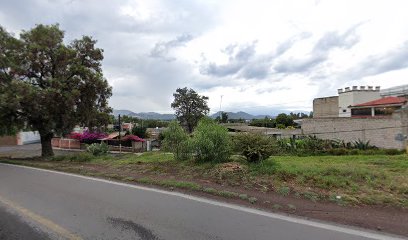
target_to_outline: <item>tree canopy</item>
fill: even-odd
[[[87,35],[68,44],[64,44],[64,32],[60,29],[58,24],[54,25],[40,25],[30,30],[21,32],[20,38],[14,37],[0,26],[0,134],[10,134],[24,127],[39,131],[41,138],[43,156],[52,156],[51,138],[56,134],[64,134],[69,132],[77,123],[90,128],[108,123],[111,109],[108,105],[108,99],[111,95],[111,88],[102,73],[101,64],[103,57],[103,50],[95,47],[96,41]]]
[[[171,106],[175,110],[175,114],[177,118],[183,126],[185,126],[190,133],[192,132],[195,126],[197,126],[199,120],[203,117],[208,114],[209,110],[210,110],[207,104],[208,97],[204,96],[201,96],[192,89],[184,88],[178,88],[174,94],[174,100]]]

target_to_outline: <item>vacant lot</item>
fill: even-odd
[[[274,156],[258,164],[248,164],[239,156],[233,156],[230,163],[217,164],[213,163],[197,164],[193,162],[174,161],[171,154],[160,152],[153,152],[140,155],[129,154],[94,157],[85,153],[76,153],[72,155],[54,157],[51,161],[44,161],[40,158],[28,160],[11,160],[16,163],[80,173],[95,176],[105,176],[121,180],[133,181],[172,187],[170,183],[163,183],[171,179],[175,188],[185,184],[185,188],[200,189],[206,185],[238,188],[243,190],[256,191],[263,193],[273,192],[285,196],[292,196],[317,201],[330,201],[344,205],[373,205],[390,206],[408,208],[408,156],[404,154],[400,155],[381,155],[321,156],[301,157],[293,156]]]

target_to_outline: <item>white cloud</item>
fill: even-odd
[[[268,114],[271,109],[310,110],[313,98],[336,94],[336,89],[350,85],[379,85],[386,87],[407,83],[408,65],[406,58],[408,31],[406,27],[408,2],[404,0],[355,1],[309,0],[302,1],[294,0],[283,1],[245,0],[182,0],[176,1],[154,0],[149,1],[127,0],[121,2],[105,0],[74,1],[62,0],[57,1],[37,0],[4,0],[0,12],[0,21],[5,28],[16,33],[40,23],[49,24],[58,22],[65,31],[68,40],[85,35],[91,35],[98,40],[98,45],[105,50],[104,71],[113,88],[113,95],[110,102],[114,108],[127,109],[135,111],[154,111],[169,112],[173,93],[177,87],[189,86],[210,97],[209,103],[213,112],[218,111],[220,96],[224,95],[223,110],[245,110]]]

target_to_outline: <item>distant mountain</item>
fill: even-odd
[[[123,116],[124,115],[135,117],[142,119],[166,120],[171,120],[175,119],[175,115],[173,114],[162,114],[154,112],[144,112],[136,113],[129,110],[117,110],[113,109],[113,115],[118,116],[119,114]],[[279,114],[280,113],[285,113],[289,114],[291,112],[283,110],[279,112],[273,112],[272,115],[253,115],[242,111],[236,112],[227,112],[229,120],[230,119],[243,119],[247,120],[258,119],[262,119],[266,117],[270,117],[273,118]],[[218,112],[211,115],[209,116],[214,119],[219,116],[220,116],[220,112]],[[292,111],[295,112],[302,112],[308,114],[310,113],[303,111]]]
[[[143,112],[139,113],[136,113],[137,117],[138,116],[142,119],[147,119],[164,120],[172,120],[176,118],[174,114],[162,114],[154,112]]]
[[[115,110],[114,108],[113,113],[114,116],[123,115],[121,116],[125,115],[139,118],[140,119],[145,119],[164,120],[171,120],[175,119],[175,115],[173,114],[162,114],[154,112],[146,112],[136,113],[129,110]]]
[[[134,116],[137,114],[133,112],[128,110],[115,110],[114,108],[113,113],[114,114],[112,115],[117,116],[120,114],[121,115]]]
[[[243,119],[248,120],[257,119],[261,119],[267,117],[267,115],[252,115],[248,113],[241,111],[237,112],[225,112],[228,114],[228,118],[231,119]],[[214,119],[219,116],[220,116],[220,112],[218,112],[209,116]],[[268,117],[270,117],[269,115]]]

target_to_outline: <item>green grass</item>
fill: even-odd
[[[366,204],[390,204],[408,207],[408,155],[364,155],[342,156],[310,156],[306,157],[290,156],[274,156],[266,160],[260,165],[250,165],[250,170],[252,175],[264,175],[271,176],[277,185],[285,183],[290,183],[294,187],[298,189],[304,189],[309,187],[323,193],[332,192],[337,192],[344,197],[345,201],[350,200],[348,201]],[[301,194],[305,198],[315,201],[320,198],[320,194],[309,191]],[[286,187],[281,187],[276,191],[283,195],[287,195]]]
[[[136,180],[137,182],[147,184],[159,185],[164,187],[175,188],[185,189],[194,190],[202,190],[202,187],[198,184],[191,182],[182,181],[170,180],[160,180],[148,178],[140,178]]]
[[[108,154],[100,156],[93,156],[92,154],[85,152],[80,152],[82,153],[77,153],[66,155],[52,157],[50,161],[58,161],[79,162],[83,162],[104,163],[108,163],[120,165],[143,163],[165,162],[173,160],[173,155],[169,153],[157,152],[146,152],[138,155],[130,153],[118,154]]]

